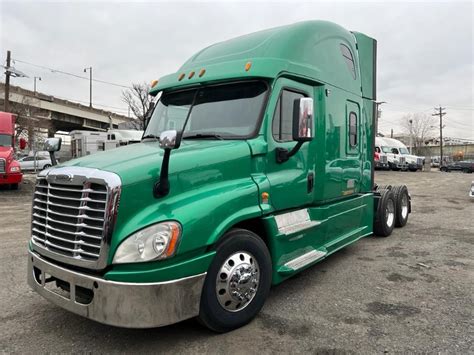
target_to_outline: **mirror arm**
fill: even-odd
[[[51,163],[52,166],[56,166],[57,165],[57,161],[55,157],[55,155],[53,151],[49,151],[49,152]]]
[[[305,141],[298,141],[298,143],[294,146],[290,152],[288,152],[288,150],[284,148],[276,148],[276,162],[280,164],[287,161],[287,160],[298,152],[304,142]]]
[[[168,148],[164,149],[164,153],[160,175],[159,181],[155,182],[153,190],[153,194],[155,198],[160,198],[168,195],[170,190],[170,186],[168,178],[168,171],[170,156],[171,149]]]

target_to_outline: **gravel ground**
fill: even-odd
[[[375,181],[380,184],[407,184],[412,197],[413,209],[407,227],[395,230],[389,238],[368,237],[342,250],[316,265],[273,289],[261,313],[251,324],[230,333],[217,335],[200,326],[194,319],[167,327],[147,330],[129,330],[102,325],[73,314],[51,304],[29,289],[26,283],[26,254],[29,229],[33,176],[28,176],[20,191],[0,190],[0,277],[3,285],[0,289],[0,352],[35,353],[94,352],[239,353],[413,353],[474,353],[474,323],[473,319],[474,271],[473,253],[474,235],[474,203],[467,195],[473,174],[422,172],[377,172]]]

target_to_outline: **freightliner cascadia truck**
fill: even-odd
[[[15,125],[16,117],[14,114],[6,112],[0,112],[0,185],[6,185],[14,189],[18,189],[23,177],[19,162],[14,159],[15,135]]]
[[[405,186],[374,186],[374,158],[376,79],[376,41],[361,33],[348,31],[330,22],[308,21],[254,33],[209,46],[192,56],[177,72],[154,81],[150,93],[155,99],[141,143],[73,160],[39,173],[33,199],[31,240],[29,244],[28,282],[34,290],[60,307],[102,323],[131,328],[158,327],[194,317],[214,331],[225,332],[246,324],[261,310],[271,287],[324,259],[345,246],[369,235],[389,236],[395,226],[406,225],[410,209],[410,197]],[[53,139],[46,142],[50,151],[56,150],[58,142]]]

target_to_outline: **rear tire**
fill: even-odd
[[[395,227],[402,227],[406,225],[408,220],[408,216],[410,211],[410,200],[407,187],[404,184],[399,186],[395,186],[392,190],[394,197],[396,205],[396,212]]]
[[[392,232],[395,225],[396,215],[396,204],[394,195],[391,190],[380,190],[381,196],[378,202],[377,210],[376,210],[374,222],[373,229],[375,235],[381,237],[388,237]]]
[[[208,271],[202,292],[198,320],[211,330],[222,333],[238,328],[250,322],[262,308],[270,290],[272,275],[272,267],[270,254],[263,240],[250,231],[242,229],[233,229],[223,237],[222,242],[218,243],[216,250],[216,255]]]

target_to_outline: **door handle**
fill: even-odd
[[[307,178],[307,192],[310,193],[313,191],[314,185],[314,174],[313,172],[309,172]]]

